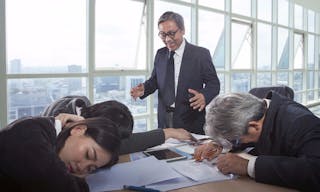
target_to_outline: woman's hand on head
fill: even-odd
[[[172,138],[177,139],[182,141],[185,140],[196,141],[196,140],[192,135],[192,134],[184,129],[180,128],[167,128],[163,129],[165,136],[165,140],[170,139],[168,138]]]
[[[197,161],[201,161],[205,159],[210,160],[214,159],[216,157],[220,154],[221,154],[223,148],[219,145],[218,144],[211,141],[211,142],[206,143],[199,146],[195,149],[194,155],[194,159]]]
[[[60,120],[61,122],[62,127],[65,127],[66,124],[72,122],[81,121],[79,120],[83,120],[85,119],[81,116],[74,115],[74,114],[61,113],[55,117],[56,120]]]

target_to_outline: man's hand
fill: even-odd
[[[72,122],[81,121],[79,120],[83,120],[85,119],[81,116],[74,115],[74,114],[61,113],[55,117],[56,120],[60,120],[61,122],[62,127],[65,127],[66,124]]]
[[[230,153],[228,153],[224,155],[220,155],[217,159],[216,165],[220,172],[221,172],[224,174],[228,174],[230,173],[240,175],[247,175],[247,168],[249,160],[245,159],[241,157],[236,154]]]
[[[141,83],[139,84],[135,87],[134,87],[130,90],[130,94],[133,98],[135,100],[139,97],[143,96],[144,94],[144,84]]]
[[[188,92],[194,96],[189,99],[190,105],[194,110],[197,109],[200,111],[201,111],[205,108],[206,104],[205,98],[203,94],[198,92],[198,91],[192,89],[188,89]]]
[[[191,135],[191,133],[182,128],[166,128],[164,129],[163,129],[165,136],[165,140],[169,139],[170,138],[171,138],[177,139],[182,141],[186,140],[195,141],[197,140]]]
[[[197,161],[201,161],[205,159],[210,160],[211,160],[219,155],[222,151],[222,147],[219,145],[213,142],[209,142],[201,145],[196,148],[194,154],[194,159]]]

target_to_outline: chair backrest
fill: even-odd
[[[294,98],[294,93],[293,89],[287,86],[283,85],[279,85],[279,86],[259,87],[253,88],[248,92],[251,93],[253,95],[254,95],[259,98],[265,98],[268,93],[272,90],[276,92],[293,100]]]

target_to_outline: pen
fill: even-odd
[[[133,191],[148,192],[160,192],[160,191],[155,189],[143,187],[144,186],[135,186],[129,185],[125,185],[124,184],[123,189],[133,190]]]

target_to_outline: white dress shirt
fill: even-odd
[[[174,76],[175,84],[175,97],[177,94],[177,89],[179,77],[180,71],[182,60],[183,54],[185,49],[185,45],[186,45],[185,39],[184,38],[179,48],[175,50],[174,59],[174,68],[175,78]],[[174,107],[174,103],[172,106]]]

